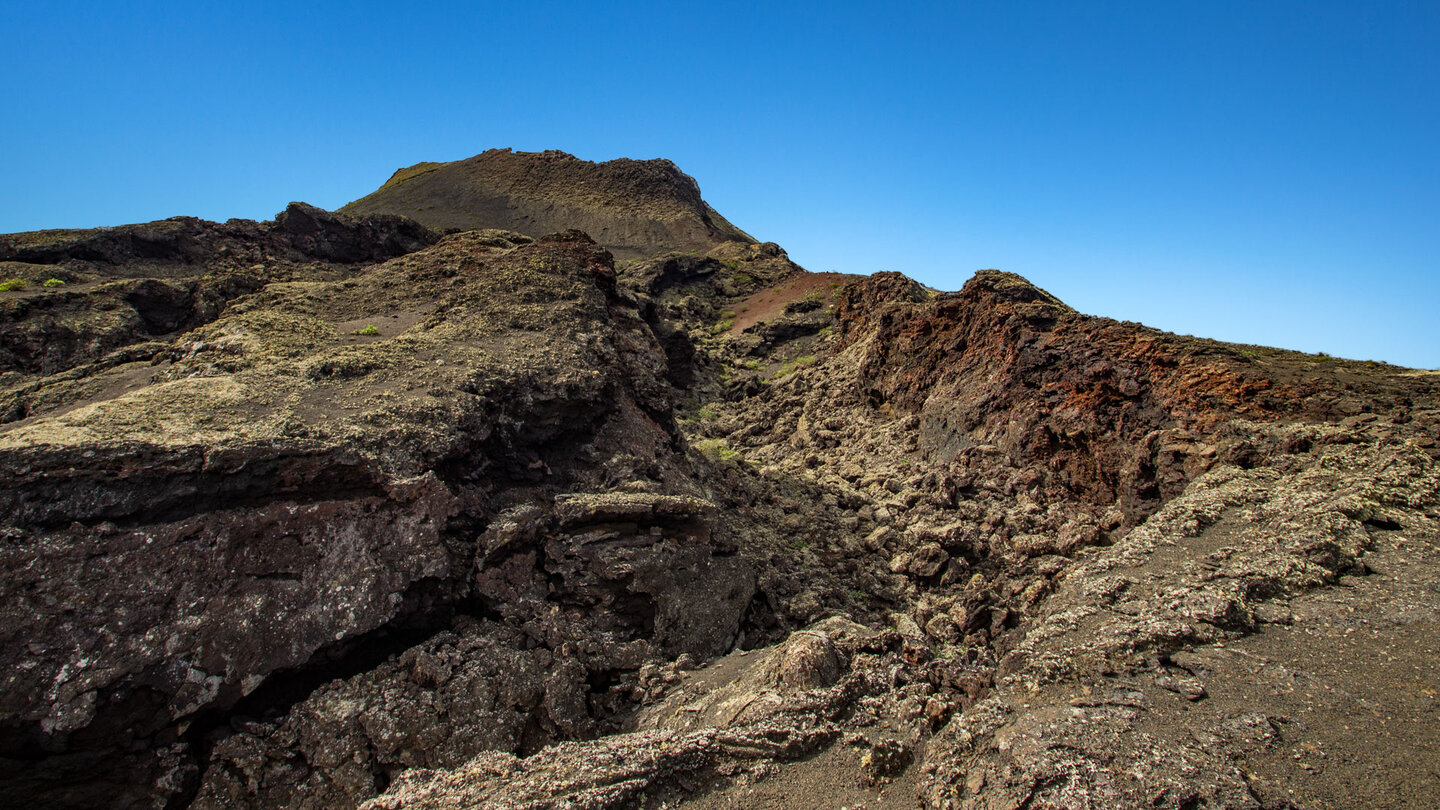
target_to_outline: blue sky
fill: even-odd
[[[811,270],[899,270],[937,288],[956,289],[979,267],[1017,271],[1082,311],[1199,335],[1436,369],[1440,358],[1440,4],[1432,2],[856,3],[429,3],[421,9],[367,2],[251,2],[221,9],[193,3],[22,3],[0,0],[6,43],[0,62],[7,103],[0,121],[0,231],[117,224],[176,215],[270,218],[293,198],[332,208],[369,192],[401,165],[466,157],[488,148],[562,149],[587,159],[668,157],[697,179],[711,204],[755,237],[778,242]]]

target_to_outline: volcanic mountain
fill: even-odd
[[[774,243],[756,243],[704,206],[695,183],[666,161],[583,162],[560,153],[491,152],[452,164],[419,164],[337,214],[295,202],[270,222],[174,219],[122,227],[0,235],[0,805],[17,807],[286,808],[1172,808],[1433,807],[1440,750],[1440,374],[1193,338],[1081,314],[1016,274],[982,269],[957,292],[937,292],[898,274],[809,274]]]
[[[588,162],[559,151],[532,153],[496,149],[462,160],[445,163],[424,162],[399,170],[378,190],[341,208],[347,214],[400,214],[439,230],[489,228],[510,230],[534,237],[569,228],[581,229],[620,258],[636,258],[666,251],[705,251],[728,240],[749,243],[756,241],[715,212],[701,197],[698,184],[668,160],[616,160],[600,163]]]

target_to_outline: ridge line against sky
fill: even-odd
[[[255,3],[223,8],[141,1],[120,6],[103,3],[6,4],[3,17],[12,40],[0,57],[12,96],[0,142],[0,232],[119,224],[174,216],[269,218],[295,198],[333,209],[370,192],[403,165],[468,157],[489,148],[560,149],[590,160],[665,157],[698,180],[707,201],[747,233],[778,242],[811,271],[899,270],[933,287],[956,290],[976,269],[993,267],[1022,274],[1079,310],[1188,334],[1430,368],[1440,367],[1440,149],[1440,4],[1415,2],[788,4],[501,4],[440,2],[409,9],[369,2]]]

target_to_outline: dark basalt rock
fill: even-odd
[[[272,259],[349,263],[382,261],[433,244],[439,236],[412,219],[398,216],[376,215],[356,217],[331,213],[304,203],[293,202],[270,223],[241,220],[215,223],[192,217],[179,217],[143,224],[72,231],[46,231],[0,236],[0,261],[45,265],[79,262],[103,266],[192,265],[224,263],[244,258],[254,262]]]
[[[587,456],[606,447],[650,454],[655,475],[678,462],[667,429],[646,415],[668,411],[665,356],[633,306],[619,297],[609,256],[581,233],[532,242],[466,235],[319,289],[314,285],[233,306],[185,345],[237,339],[233,371],[197,374],[206,352],[177,357],[167,383],[13,422],[0,440],[0,512],[7,527],[0,578],[5,593],[0,668],[11,687],[0,700],[8,796],[51,805],[84,804],[124,783],[115,804],[145,806],[183,800],[195,787],[208,749],[233,751],[224,730],[232,711],[280,713],[318,673],[340,674],[365,658],[357,644],[432,634],[457,615],[510,615],[528,639],[519,652],[542,647],[586,689],[661,652],[712,655],[732,641],[755,584],[747,564],[713,536],[702,500],[659,495],[549,495],[556,483],[589,481]],[[436,302],[442,309],[406,342],[364,342],[334,329],[276,331],[274,318],[293,312],[317,322],[373,319]],[[544,532],[507,546],[502,560],[477,528],[493,521],[495,497],[555,505]],[[549,735],[588,735],[619,709],[598,693],[554,688]],[[541,600],[531,608],[486,589],[515,557],[544,561],[531,570]],[[327,355],[372,369],[356,376],[306,375],[304,363],[335,363]],[[223,403],[233,410],[212,441],[197,440]],[[703,608],[687,597],[700,584],[720,590]],[[324,240],[294,211],[285,227]],[[160,297],[161,282],[143,282],[141,296]],[[264,806],[279,787],[251,797]],[[342,794],[320,791],[317,807]],[[41,377],[36,392],[58,384]]]

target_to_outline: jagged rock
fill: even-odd
[[[477,596],[493,610],[556,647],[569,644],[593,660],[590,666],[601,669],[636,668],[649,650],[596,642],[591,639],[643,640],[671,658],[685,653],[706,658],[730,649],[755,588],[753,568],[733,548],[713,538],[710,520],[715,506],[697,498],[634,493],[566,494],[555,499],[553,522],[532,519],[518,532],[514,519],[500,524],[501,538],[486,539],[475,582]],[[702,602],[693,597],[701,589],[708,595]]]
[[[221,224],[190,217],[179,217],[142,224],[72,231],[46,231],[0,236],[0,261],[52,266],[78,262],[83,266],[124,266],[133,269],[183,265],[233,268],[248,263],[278,260],[351,263],[383,261],[433,244],[439,236],[411,218],[389,215],[353,216],[328,212],[305,203],[293,202],[270,223],[236,219]]]
[[[937,543],[927,543],[915,550],[909,558],[905,570],[913,576],[921,578],[935,576],[949,560],[949,554]]]
[[[191,806],[206,808],[266,807],[325,808],[356,804],[379,793],[392,774],[405,769],[456,767],[482,751],[520,752],[569,734],[560,729],[587,728],[592,720],[585,711],[555,718],[547,714],[550,707],[584,705],[585,673],[557,668],[553,653],[542,648],[526,650],[515,632],[483,624],[444,632],[365,673],[321,687],[278,723],[250,722],[214,746],[201,790]]]
[[[1254,616],[1257,606],[1275,597],[1329,602],[1324,586],[1378,550],[1362,523],[1345,513],[1363,515],[1392,504],[1434,503],[1440,475],[1433,461],[1420,453],[1377,451],[1375,443],[1351,439],[1295,467],[1215,468],[1121,542],[1074,571],[1002,664],[996,693],[946,726],[928,750],[923,798],[932,806],[966,808],[1018,802],[1090,807],[1208,804],[1231,807],[1269,807],[1285,792],[1275,780],[1284,776],[1259,764],[1300,741],[1300,749],[1347,736],[1338,722],[1300,728],[1280,713],[1350,712],[1327,698],[1317,707],[1314,695],[1270,693],[1268,704],[1256,704],[1245,690],[1270,661],[1255,654],[1294,656],[1297,650],[1257,632]],[[1353,659],[1327,642],[1303,652],[1307,667],[1332,673],[1326,689],[1365,690],[1372,700],[1388,690],[1351,670]],[[1203,672],[1226,649],[1238,649],[1261,669],[1232,681],[1168,674],[1167,666]],[[1403,773],[1390,772],[1385,801],[1408,806],[1422,789]],[[1330,802],[1354,789],[1306,780],[1288,789]],[[1365,599],[1406,600],[1404,580],[1369,581]],[[1403,623],[1396,630],[1413,640],[1429,636],[1419,625]],[[1346,430],[1322,429],[1332,439]]]
[[[517,228],[436,235],[411,220],[337,215],[295,203],[271,223],[192,221],[0,237],[0,271],[34,283],[0,293],[0,764],[0,797],[13,806],[575,807],[754,805],[787,784],[814,805],[971,807],[1430,806],[1435,699],[1424,677],[1439,652],[1433,594],[1440,563],[1440,376],[1178,336],[1079,314],[1016,275],[983,270],[958,293],[938,293],[892,272],[865,278],[805,273],[772,243],[757,244],[708,211],[692,181],[666,162],[583,163],[560,153],[505,153],[405,169],[359,207],[434,203],[434,216]]]
[[[630,382],[663,373],[663,355],[627,304],[617,298],[608,256],[584,238],[495,247],[493,239],[469,234],[377,267],[356,280],[268,290],[231,307],[213,323],[185,338],[184,346],[230,344],[237,362],[222,376],[180,374],[117,399],[74,402],[86,392],[62,389],[53,407],[11,424],[0,437],[0,505],[10,539],[2,552],[5,626],[0,664],[11,687],[0,706],[8,730],[7,757],[27,749],[52,752],[31,765],[19,795],[86,803],[84,790],[111,790],[63,775],[77,757],[135,773],[142,796],[165,762],[120,760],[116,751],[167,745],[205,713],[224,712],[273,678],[350,659],[372,641],[368,634],[441,621],[468,592],[471,540],[454,528],[485,517],[473,481],[516,480],[523,488],[548,464],[579,472],[569,449],[597,440],[642,449],[647,440],[662,448],[669,440],[640,404],[655,408],[664,389]],[[691,615],[674,606],[659,624],[673,629],[673,645],[692,644],[707,651],[734,635],[734,623],[749,597],[743,562],[731,557],[733,615]],[[705,574],[708,542],[651,564],[654,573],[634,575],[655,592],[677,572],[663,570],[666,562],[688,564],[695,575]],[[297,373],[315,357],[348,358],[372,370],[350,376]],[[610,335],[604,346],[569,331],[583,323]],[[349,323],[381,323],[379,339],[351,335]],[[205,359],[193,349],[167,365],[179,371]],[[572,576],[588,577],[582,560]]]

